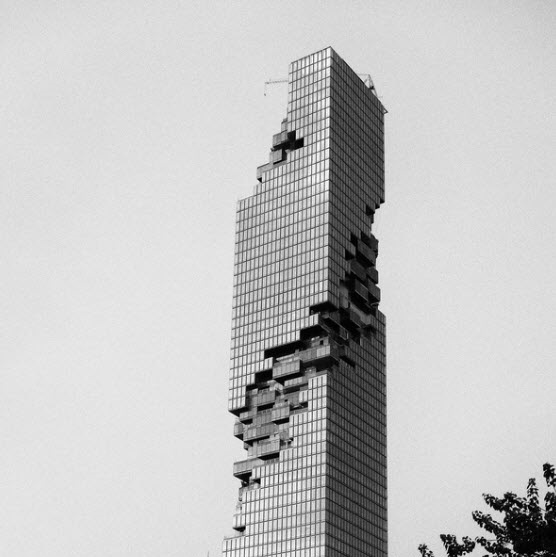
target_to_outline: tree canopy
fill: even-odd
[[[502,520],[498,521],[489,514],[476,510],[472,514],[473,519],[488,535],[473,537],[464,536],[459,543],[455,535],[444,534],[440,536],[448,557],[459,557],[467,554],[480,547],[484,548],[483,556],[488,557],[556,557],[556,475],[554,465],[546,463],[543,467],[543,475],[547,485],[547,491],[543,498],[544,507],[541,503],[538,486],[534,478],[529,479],[525,496],[521,497],[511,492],[505,493],[503,497],[496,497],[489,494],[483,494],[483,499],[489,507],[502,515]],[[418,547],[422,557],[434,557],[433,552],[423,544]]]

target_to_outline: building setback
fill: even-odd
[[[248,457],[234,464],[234,474],[241,482],[237,507],[233,520],[234,535],[223,540],[224,557],[352,557],[387,556],[385,316],[378,310],[380,295],[376,265],[378,243],[371,231],[374,214],[384,200],[384,109],[370,81],[366,83],[329,47],[290,64],[287,115],[278,134],[273,136],[269,162],[258,168],[254,194],[238,203],[237,217],[229,409],[236,417],[233,434],[243,441]]]

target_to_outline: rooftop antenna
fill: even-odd
[[[288,79],[270,79],[267,81],[265,81],[264,92],[264,96],[267,96],[267,86],[270,85],[284,83],[288,83]]]
[[[357,75],[362,79],[366,86],[374,92],[376,93],[375,87],[372,79],[370,74],[368,74],[358,73]]]
[[[373,81],[371,75],[367,73],[357,73],[364,83],[380,101],[381,97],[379,97]],[[270,79],[265,81],[264,88],[264,96],[267,96],[267,87],[270,85],[275,85],[279,84],[288,83],[288,79]],[[388,112],[384,106],[384,113]]]
[[[370,74],[366,73],[356,73],[362,80],[369,89],[371,89],[376,95],[376,90],[372,79]],[[270,79],[265,81],[264,88],[264,96],[267,96],[267,87],[270,85],[280,84],[284,83],[288,83],[288,79],[281,78],[279,79]]]

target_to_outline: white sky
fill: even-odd
[[[556,462],[556,250],[556,148],[556,3],[549,1],[404,2],[258,1],[0,1],[0,254],[0,553],[12,557],[85,557],[218,556],[222,537],[230,532],[238,484],[232,476],[232,461],[243,454],[226,410],[231,304],[235,201],[249,194],[286,109],[286,88],[276,84],[263,96],[264,80],[287,76],[288,62],[330,45],[358,72],[370,72],[387,109],[387,201],[378,220],[382,308],[388,319],[390,535],[391,557],[415,555],[420,541],[437,547],[440,532],[466,533],[483,491],[524,490],[528,476],[539,475],[543,461]]]

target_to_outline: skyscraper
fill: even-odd
[[[378,309],[380,298],[376,262],[378,243],[371,231],[374,214],[384,200],[384,110],[369,79],[366,84],[330,47],[290,64],[287,114],[278,133],[273,136],[269,162],[257,169],[257,183],[251,196],[238,202],[237,216],[229,410],[237,416],[233,434],[243,441],[248,457],[234,464],[234,475],[242,482],[233,524],[236,534],[224,540],[224,557],[334,557],[385,556],[387,552],[385,319]]]

